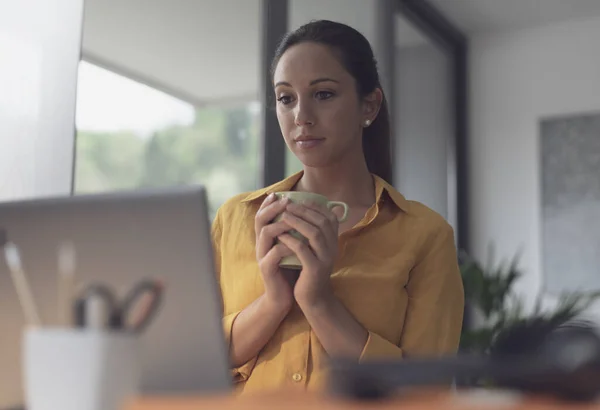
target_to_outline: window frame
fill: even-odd
[[[453,110],[454,129],[447,143],[447,169],[452,170],[455,176],[455,182],[448,187],[448,203],[449,209],[456,209],[455,219],[457,226],[456,232],[458,248],[467,252],[471,250],[469,231],[468,134],[469,111],[468,106],[468,40],[464,33],[454,25],[436,8],[426,0],[397,0],[398,11],[405,18],[413,24],[436,45],[449,56],[453,70],[452,74]]]

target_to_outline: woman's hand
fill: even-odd
[[[338,219],[330,210],[314,205],[301,205],[289,204],[281,219],[309,240],[307,244],[286,233],[280,235],[279,239],[293,251],[301,262],[303,267],[294,289],[294,296],[309,324],[327,353],[332,357],[345,357],[358,360],[368,340],[369,332],[358,322],[333,293],[330,278],[336,260],[338,248]]]
[[[294,254],[284,243],[275,243],[277,237],[291,229],[289,225],[284,221],[274,222],[272,224],[273,219],[284,211],[289,202],[287,198],[276,200],[276,195],[272,194],[264,200],[255,217],[256,249],[256,256],[261,273],[265,288],[265,298],[277,308],[286,309],[290,309],[293,303],[294,299],[292,288],[287,280],[283,275],[279,264],[282,258]]]
[[[326,208],[313,204],[302,205],[291,203],[286,206],[282,221],[308,239],[308,243],[299,240],[287,233],[280,233],[279,240],[296,255],[302,264],[302,270],[294,288],[294,296],[301,308],[308,307],[313,307],[318,304],[326,303],[333,297],[333,293],[330,278],[337,255],[338,247],[338,223],[337,216]]]

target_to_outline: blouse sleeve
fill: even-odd
[[[408,296],[408,304],[400,344],[397,346],[371,331],[359,360],[384,357],[421,356],[433,356],[457,353],[462,326],[464,303],[464,291],[455,247],[453,231],[450,225],[445,223],[434,232],[425,249],[422,257],[412,270],[406,288]]]
[[[217,278],[221,292],[222,299],[224,297],[223,292],[223,288],[221,285],[221,272],[222,260],[221,245],[223,225],[222,218],[222,212],[219,208],[211,228],[211,233],[214,255],[214,262]],[[257,358],[254,358],[238,367],[232,367],[232,377],[234,382],[241,382],[248,379],[256,363]],[[223,313],[222,323],[226,342],[228,352],[231,345],[231,338],[233,323],[241,311],[239,311],[228,314]]]

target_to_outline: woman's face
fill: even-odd
[[[355,80],[345,69],[327,46],[306,42],[291,47],[283,54],[278,63],[274,75],[274,89],[277,102],[276,111],[280,127],[287,145],[305,166],[316,167],[325,167],[357,154],[362,155],[362,131],[365,121],[374,119],[372,105],[359,100]]]

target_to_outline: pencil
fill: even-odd
[[[9,242],[4,245],[4,250],[5,258],[11,274],[12,279],[17,295],[25,316],[27,323],[32,326],[40,326],[41,322],[35,302],[25,273],[22,266],[21,259],[18,249],[13,243]]]

